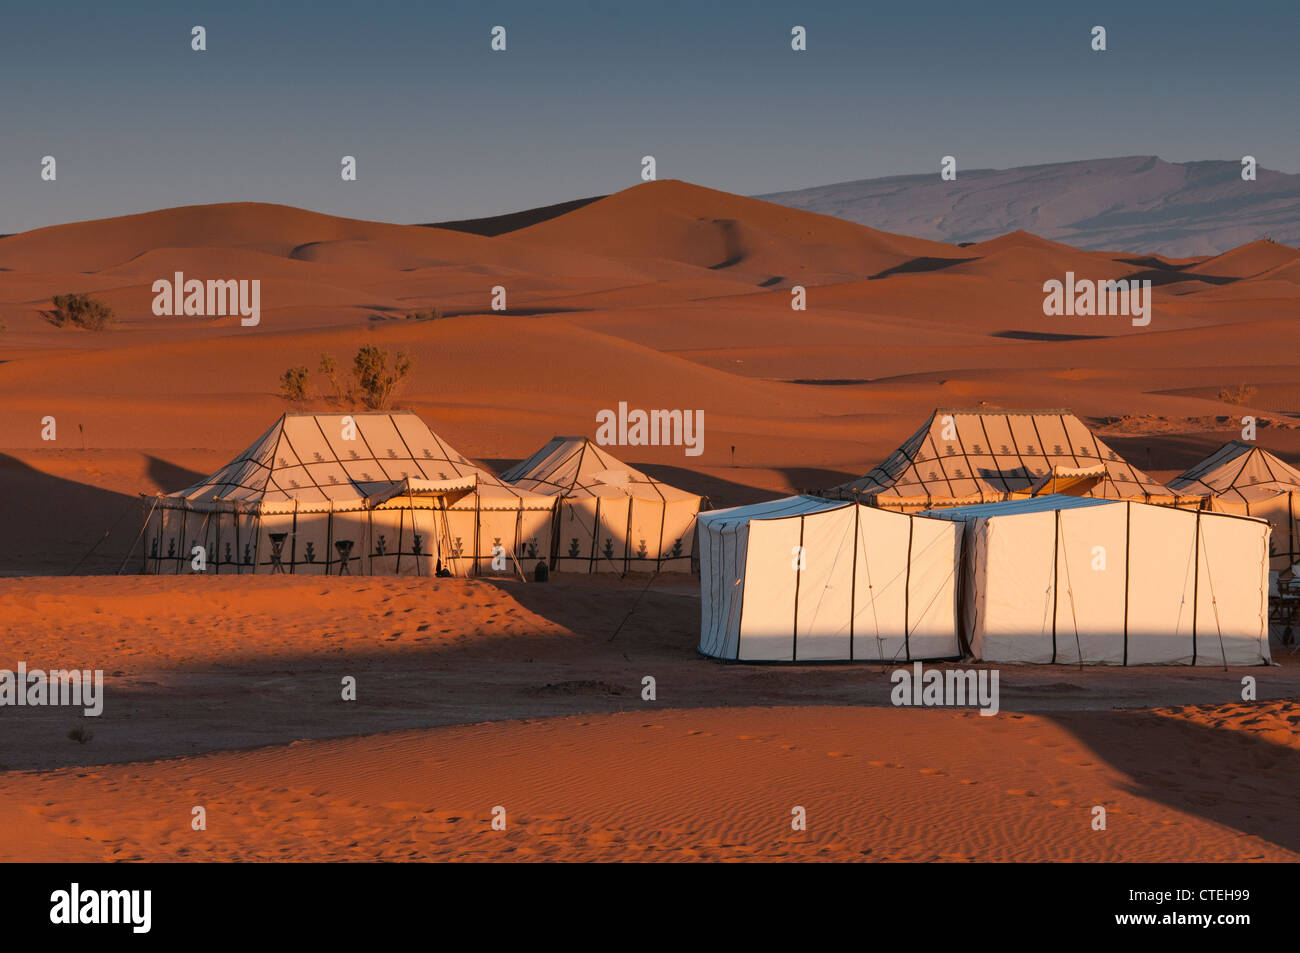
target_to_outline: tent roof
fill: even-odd
[[[577,497],[630,497],[670,502],[700,499],[698,495],[670,486],[624,463],[585,437],[568,437],[556,436],[536,452],[503,474],[504,480],[526,491],[554,496]]]
[[[1118,503],[1123,501],[1057,494],[1049,494],[1040,496],[1006,501],[924,510],[921,515],[957,521],[976,518],[1053,511]]]
[[[1017,411],[1013,410],[937,409],[919,430],[881,464],[862,477],[826,490],[826,495],[839,498],[874,497],[881,505],[991,502],[1046,486],[1054,473],[1071,475],[1067,482],[1088,496],[1127,499],[1171,498],[1175,495],[1165,486],[1132,465],[1092,433],[1077,417],[1065,410]],[[1096,467],[1104,468],[1104,475],[1095,474]]]
[[[538,496],[511,486],[471,462],[435,434],[416,413],[405,411],[337,414],[290,413],[283,416],[239,456],[207,478],[167,498],[200,506],[230,502],[252,506],[293,503],[340,508],[364,508],[383,496],[395,484],[402,484],[401,492],[431,493],[435,483],[449,491],[467,489],[465,478],[471,478],[485,508],[494,504],[515,507],[519,500]],[[352,417],[356,428],[356,440],[342,439],[344,417]]]
[[[925,510],[916,515],[960,521],[983,517],[995,517],[1129,503],[1138,507],[1158,505],[1135,500],[1108,499],[1057,494],[1046,494],[1041,496],[1021,498],[1003,501]],[[1157,507],[1163,510],[1205,519],[1238,519],[1261,524],[1268,523],[1264,519],[1247,515],[1168,507]]]
[[[1252,502],[1290,491],[1300,491],[1300,471],[1257,445],[1240,441],[1230,441],[1170,482],[1171,488],[1183,493],[1209,495],[1245,502]]]
[[[728,524],[742,523],[754,520],[787,518],[852,505],[849,501],[839,501],[806,495],[800,495],[769,501],[700,513],[698,518],[700,523],[706,526],[713,523]]]

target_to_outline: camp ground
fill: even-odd
[[[556,437],[528,458],[502,474],[503,480],[526,492],[551,496],[556,500],[555,537],[550,550],[551,569],[574,572],[691,571],[694,551],[695,523],[703,498],[660,481],[622,462],[586,437]]]
[[[953,523],[810,496],[796,496],[769,502],[700,514],[701,628],[699,651],[709,656],[742,661],[814,661],[843,660],[901,661],[960,657],[956,609],[960,535]]]
[[[925,511],[927,517],[953,521],[964,526],[961,611],[963,636],[973,657],[993,662],[1096,664],[1253,665],[1269,662],[1267,553],[1270,528],[1267,521],[1241,516],[1122,501],[1051,495],[1029,499]]]

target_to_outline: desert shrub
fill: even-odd
[[[338,364],[332,354],[322,352],[318,370],[329,382],[334,397],[339,401],[350,402],[353,398],[352,385],[340,377]]]
[[[1220,390],[1219,397],[1221,401],[1237,405],[1245,405],[1257,395],[1257,388],[1243,383],[1234,388],[1224,388]]]
[[[389,407],[397,385],[410,371],[411,361],[406,352],[399,352],[394,360],[392,372],[388,371],[388,352],[371,343],[361,346],[354,359],[353,374],[356,380],[359,396],[366,406],[372,409],[385,409]]]
[[[287,369],[282,376],[280,382],[280,394],[289,401],[301,402],[307,398],[309,385],[309,371],[304,365]]]
[[[89,330],[102,330],[115,320],[114,311],[102,302],[83,294],[55,295],[52,300],[53,308],[42,313],[50,322],[59,327],[76,327]]]

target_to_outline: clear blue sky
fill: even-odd
[[[414,223],[489,215],[617,190],[638,183],[640,156],[654,153],[660,174],[747,195],[883,175],[934,171],[940,156],[953,153],[962,169],[1151,153],[1173,161],[1255,155],[1263,167],[1300,173],[1300,5],[1291,0],[1256,2],[922,3],[623,0],[496,2],[425,0],[364,2],[52,3],[6,3],[0,23],[0,232],[187,204],[232,201],[271,201],[361,218]],[[1088,32],[1095,23],[1107,27],[1109,52],[1091,53]],[[808,53],[790,51],[790,28],[797,23],[808,29]],[[40,159],[50,153],[58,160],[58,182],[40,181]],[[358,156],[359,181],[340,181],[342,155]],[[507,27],[508,52],[489,51],[490,28]],[[207,52],[190,51],[190,28],[207,27]]]

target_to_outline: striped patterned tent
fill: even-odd
[[[1170,482],[1169,486],[1177,492],[1202,496],[1206,509],[1266,518],[1273,528],[1269,567],[1277,572],[1300,562],[1300,471],[1255,444],[1232,440]]]
[[[1168,504],[1197,503],[1194,496],[1183,498],[1129,463],[1092,433],[1077,417],[1065,410],[1011,411],[940,409],[889,458],[861,478],[831,488],[820,494],[833,499],[851,499],[890,509],[910,511],[936,507],[1000,501],[1052,493]]]
[[[243,453],[209,477],[181,491],[149,500],[144,532],[144,572],[183,573],[193,571],[198,546],[209,573],[243,573],[432,575],[440,568],[457,575],[516,572],[519,562],[546,558],[552,535],[554,498],[509,485],[451,448],[413,412],[284,415]]]
[[[655,479],[622,462],[585,437],[555,437],[541,449],[503,474],[504,479],[519,490],[548,495],[557,500],[551,568],[575,572],[691,571],[696,521],[703,498]]]

